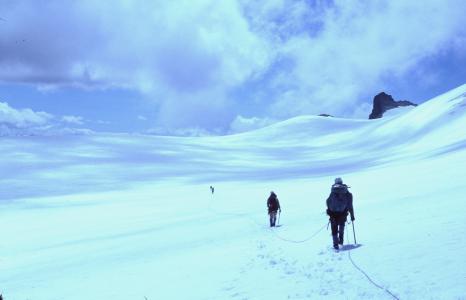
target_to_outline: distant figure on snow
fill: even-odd
[[[282,212],[281,211],[281,209],[279,201],[276,194],[272,191],[267,201],[268,212],[270,219],[270,227],[274,227],[276,222],[277,212],[278,211]]]
[[[214,194],[214,187],[212,186],[210,186],[211,193]]]
[[[330,194],[326,201],[327,207],[327,213],[330,218],[331,229],[332,233],[333,242],[333,246],[335,249],[339,249],[339,245],[343,245],[344,237],[344,232],[345,222],[347,221],[348,211],[351,216],[351,221],[354,221],[353,198],[352,194],[348,190],[348,186],[344,184],[341,178],[336,178],[335,182],[332,186]]]

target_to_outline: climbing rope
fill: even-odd
[[[351,256],[351,250],[349,250],[348,253],[348,257],[353,266],[361,273],[365,276],[370,283],[376,287],[382,290],[392,297],[393,299],[400,300],[397,296],[388,289],[378,284],[360,267],[355,263]]]
[[[351,251],[348,251],[348,257],[354,267],[364,275],[371,284],[380,289],[384,291],[392,297],[393,299],[400,300],[400,298],[399,298],[395,295],[388,289],[374,282],[367,273],[356,264],[353,260],[351,256]]]
[[[214,208],[213,207],[213,197],[209,202],[208,206],[208,210],[215,213],[220,214],[233,216],[244,217],[248,218],[248,219],[254,223],[259,226],[261,226],[264,224],[258,222],[247,214],[248,213],[241,213],[223,212],[219,211]],[[310,236],[302,240],[293,240],[281,237],[277,232],[270,227],[269,226],[269,230],[273,233],[275,237],[283,241],[293,243],[303,243],[308,241],[312,239],[326,227],[327,227],[327,224],[326,224],[320,228],[314,233]]]
[[[327,224],[326,224],[310,236],[302,240],[293,240],[281,237],[275,230],[271,230],[273,229],[271,228],[268,229],[275,235],[275,237],[283,241],[293,243],[303,243],[308,241],[312,239],[313,238],[324,229],[326,228]]]

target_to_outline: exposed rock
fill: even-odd
[[[334,117],[332,115],[326,114],[320,114],[317,116],[330,117]]]
[[[395,108],[403,106],[416,106],[418,105],[406,100],[396,101],[394,100],[391,95],[386,94],[385,92],[380,93],[374,97],[373,102],[373,108],[371,114],[369,115],[369,119],[372,119],[381,118],[386,111]]]

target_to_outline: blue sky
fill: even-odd
[[[337,116],[365,119],[370,112],[372,97],[383,90],[398,100],[405,99],[420,103],[466,82],[466,22],[462,13],[466,10],[466,2],[459,0],[435,1],[354,1],[301,1],[281,0],[259,1],[230,0],[134,1],[20,1],[0,0],[0,102],[4,103],[0,116],[0,124],[10,124],[39,112],[47,113],[47,119],[39,118],[41,125],[53,122],[100,131],[137,132],[184,135],[209,134],[223,134],[249,130],[298,115],[327,113]]]

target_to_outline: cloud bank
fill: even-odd
[[[0,136],[20,136],[43,135],[77,134],[89,134],[93,132],[85,128],[79,128],[67,127],[65,123],[69,123],[75,125],[83,125],[84,123],[83,118],[76,116],[64,116],[60,118],[48,113],[39,111],[39,113],[28,108],[24,109],[15,109],[5,102],[0,102]]]
[[[466,42],[464,14],[466,3],[460,0],[392,1],[303,1],[297,0],[247,1],[241,0],[117,1],[4,1],[2,11],[4,21],[0,25],[0,81],[4,83],[21,83],[34,85],[42,89],[74,87],[90,89],[126,89],[138,91],[153,104],[158,113],[153,125],[182,131],[197,128],[213,132],[229,132],[239,116],[246,118],[283,119],[298,115],[326,113],[345,116],[359,116],[366,107],[371,92],[384,86],[385,82],[401,77],[421,66],[424,61],[452,48],[464,53]]]

